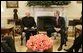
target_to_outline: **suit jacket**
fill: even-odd
[[[57,24],[56,17],[54,17],[53,20],[54,27],[61,28],[61,29],[65,29],[66,25],[65,27],[65,22],[64,17],[59,17],[58,22],[58,26]]]
[[[36,26],[36,24],[33,17],[29,16],[31,17],[28,17],[26,16],[22,18],[22,26],[25,27],[30,28],[34,26],[35,28]]]
[[[8,36],[4,37],[1,39],[6,42],[2,42],[1,47],[2,45],[3,50],[6,52],[16,52],[14,40],[13,41],[12,37]]]

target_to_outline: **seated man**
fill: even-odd
[[[53,23],[54,27],[51,27],[47,29],[47,34],[50,38],[51,37],[51,33],[56,32],[57,32],[61,34],[61,43],[59,49],[58,47],[58,51],[62,50],[62,47],[65,42],[65,22],[64,18],[59,16],[60,14],[59,10],[58,12],[57,10],[54,14]]]
[[[16,52],[15,45],[14,41],[11,36],[5,35],[3,36],[5,37],[1,37],[1,48],[3,51],[4,52]]]
[[[75,40],[73,45],[68,49],[63,49],[66,50],[68,52],[73,52],[73,48],[75,51],[76,52],[78,52],[81,47],[82,43],[82,33],[80,33],[80,34]]]
[[[74,41],[73,45],[68,49],[63,49],[66,50],[68,52],[73,52],[73,48],[75,51],[76,52],[78,52],[81,47],[82,43],[82,25],[78,25],[80,26],[76,25],[77,26],[78,26],[80,30],[78,30],[79,35]],[[80,21],[82,24],[82,17],[81,15]]]
[[[31,34],[34,35],[37,33],[37,30],[33,30],[36,29],[36,25],[35,21],[33,17],[31,17],[29,12],[26,12],[26,16],[22,18],[22,24],[23,32],[25,32],[26,40],[27,41],[31,35]]]

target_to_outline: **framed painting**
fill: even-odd
[[[18,8],[18,1],[6,1],[6,7],[9,8]]]
[[[77,3],[82,3],[82,1],[77,1]]]

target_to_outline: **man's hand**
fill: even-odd
[[[37,27],[32,27],[32,29],[37,29]]]
[[[61,30],[61,28],[54,28],[57,32]]]
[[[26,33],[24,32],[22,32],[22,39],[24,37]]]
[[[27,30],[29,28],[25,27],[24,26],[24,30]]]

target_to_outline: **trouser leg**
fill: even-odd
[[[60,31],[59,31],[61,35],[61,40],[60,45],[58,49],[58,51],[62,50],[63,45],[64,43],[64,38],[65,40],[64,36],[65,38],[64,33],[64,31],[62,30]]]
[[[47,30],[47,36],[51,37],[51,33],[52,33],[56,30],[49,28]]]
[[[63,30],[60,31],[61,37],[61,45],[60,43],[61,47],[64,43],[65,38],[65,34]]]
[[[25,35],[26,37],[26,43],[29,38],[31,34],[28,30]]]

